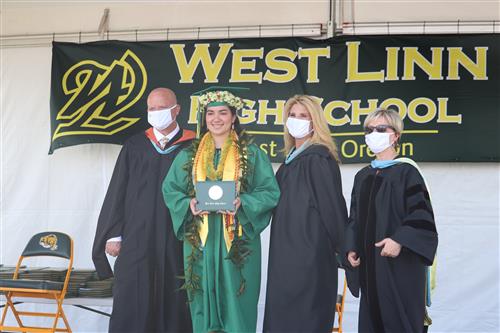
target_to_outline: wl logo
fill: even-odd
[[[92,60],[84,60],[71,67],[63,76],[62,87],[65,95],[71,96],[67,103],[59,111],[56,118],[58,125],[52,137],[52,141],[64,136],[79,135],[105,135],[110,136],[124,130],[139,121],[140,117],[126,117],[122,114],[134,105],[143,95],[147,82],[147,74],[144,66],[138,57],[128,49],[121,58],[112,62],[109,67]]]

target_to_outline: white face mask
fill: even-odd
[[[312,123],[308,120],[289,117],[286,122],[286,126],[291,136],[292,136],[297,139],[303,138],[305,137],[313,131],[311,130],[310,129],[310,123]]]
[[[370,150],[374,153],[377,154],[383,151],[391,146],[392,144],[390,140],[390,136],[394,133],[381,133],[374,131],[372,133],[365,135],[365,141]]]
[[[173,120],[171,111],[178,105],[175,105],[170,108],[163,109],[154,111],[148,111],[148,120],[149,124],[155,128],[160,131],[163,130],[169,126],[174,122],[174,118]]]

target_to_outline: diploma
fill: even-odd
[[[197,203],[196,210],[209,211],[217,211],[222,210],[235,211],[235,206],[233,203],[236,197],[236,185],[235,181],[208,181],[200,182],[202,181],[196,183],[195,187]]]

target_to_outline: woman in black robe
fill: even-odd
[[[368,166],[359,171],[355,178],[352,195],[349,223],[346,233],[346,251],[349,262],[354,269],[348,271],[348,281],[349,287],[354,296],[358,297],[361,289],[361,296],[359,314],[359,332],[422,332],[424,324],[426,283],[426,266],[432,265],[436,251],[438,241],[432,208],[424,181],[414,162],[402,159],[394,159],[397,155],[396,148],[403,129],[403,122],[396,111],[379,109],[368,116],[365,121],[366,143],[377,158]]]
[[[279,169],[276,176],[282,193],[272,221],[269,257],[266,305],[263,331],[268,332],[330,332],[333,324],[337,291],[337,268],[336,253],[340,253],[342,239],[347,221],[347,210],[343,195],[336,147],[330,136],[330,132],[321,107],[315,98],[297,95],[289,99],[285,106],[285,150],[289,153],[285,162]]]

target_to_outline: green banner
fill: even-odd
[[[499,161],[500,91],[500,36],[493,34],[473,35],[377,36],[343,36],[325,40],[297,38],[238,39],[156,42],[132,42],[106,41],[82,44],[53,42],[51,95],[51,136],[50,153],[61,147],[87,143],[122,143],[131,135],[147,128],[146,99],[149,91],[157,87],[168,87],[175,91],[182,109],[179,122],[182,126],[195,129],[197,100],[190,95],[211,85],[240,86],[251,88],[245,96],[248,108],[239,116],[243,127],[255,137],[255,142],[276,162],[282,162],[283,107],[287,99],[296,94],[309,94],[319,98],[344,163],[368,162],[373,157],[364,143],[363,122],[367,114],[378,107],[394,108],[404,118],[405,130],[403,134],[400,155],[427,162],[446,162],[453,161],[482,162]]]

